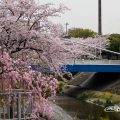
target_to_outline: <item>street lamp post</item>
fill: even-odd
[[[98,0],[98,34],[101,35],[102,35],[102,13],[101,4],[101,0]]]
[[[66,24],[66,35],[68,35],[68,25],[70,25],[66,22],[65,26]]]

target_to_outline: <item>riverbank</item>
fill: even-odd
[[[72,79],[66,82],[63,81],[62,85],[61,83],[61,92],[68,96],[69,96],[76,99],[77,100],[81,103],[83,100],[83,107],[82,105],[79,107],[82,107],[83,111],[81,109],[80,112],[83,112],[87,104],[89,104],[87,107],[88,110],[87,113],[90,115],[85,118],[88,120],[93,120],[93,118],[97,116],[98,117],[94,120],[120,120],[120,113],[118,112],[105,112],[105,110],[104,109],[109,106],[113,106],[118,105],[120,106],[120,73],[88,73],[80,73],[76,75]],[[95,109],[97,111],[95,111],[91,109]],[[94,112],[94,113],[91,113],[91,111]],[[95,112],[97,114],[94,114]],[[101,115],[104,114],[103,116]],[[97,106],[97,110],[96,108]],[[84,111],[86,112],[86,110]],[[81,116],[80,118],[82,118]]]
[[[93,91],[85,91],[85,92],[77,96],[78,99],[87,101],[88,102],[98,105],[102,106],[103,107],[111,106],[115,105],[119,105],[120,103],[120,95],[115,94],[111,94],[113,93],[107,91],[107,92]]]
[[[52,102],[57,105],[54,105],[59,107],[55,107],[54,112],[55,113],[52,119],[49,120],[82,120],[94,120],[92,119],[99,120],[119,120],[120,118],[120,114],[115,112],[113,113],[105,112],[104,110],[105,106],[113,105],[115,104],[119,104],[120,102],[120,96],[115,94],[113,94],[109,92],[104,92],[88,90],[84,88],[78,87],[80,86],[68,85],[67,82],[60,82],[59,85],[59,89],[61,94],[60,94],[54,98],[52,98]]]
[[[72,97],[70,97],[62,94],[53,98],[52,99],[54,103],[55,104],[61,107],[64,111],[71,116],[73,120],[120,120],[120,115],[117,113],[112,113],[106,112],[103,110],[105,109],[99,106],[97,106],[94,104],[88,103],[84,101],[76,99]],[[66,120],[66,118],[63,114],[64,117],[63,118],[62,116],[63,120]]]
[[[64,89],[63,92],[65,94],[75,98],[81,100],[94,104],[98,105],[102,107],[105,107],[115,105],[120,105],[120,95],[114,94],[108,91],[102,91],[88,90],[80,87],[74,86],[69,86],[69,87],[68,89]]]
[[[67,82],[62,82],[61,88],[62,88],[61,90],[62,96],[63,94],[71,97],[76,100],[77,100],[78,104],[82,104],[79,107],[81,107],[82,108],[78,108],[79,110],[79,114],[82,113],[84,114],[83,111],[89,115],[87,117],[87,114],[85,118],[88,120],[93,120],[92,118],[97,117],[96,120],[119,120],[120,118],[120,114],[115,112],[111,113],[107,112],[104,111],[105,107],[110,106],[119,105],[120,103],[120,95],[114,94],[115,93],[108,90],[100,91],[91,90],[83,88],[79,86],[69,85],[69,82],[67,85]],[[80,114],[80,117],[77,118],[81,118],[83,119]],[[73,106],[72,107],[73,110],[75,106]],[[64,107],[62,104],[61,106],[64,108]],[[71,109],[70,107],[67,108]],[[74,104],[74,102],[71,103]],[[93,113],[90,112],[92,111]],[[77,106],[75,107],[78,107],[78,106]],[[77,116],[79,116],[78,114]],[[68,102],[69,104],[69,101]],[[65,108],[66,110],[66,107]],[[90,116],[90,119],[89,118]]]
[[[74,120],[64,109],[59,106],[55,104],[55,98],[50,98],[50,101],[53,101],[48,103],[50,104],[50,107],[51,105],[53,112],[53,114],[50,119],[49,117],[49,120]]]

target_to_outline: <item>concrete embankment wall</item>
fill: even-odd
[[[102,90],[108,88],[112,86],[113,87],[112,85],[114,85],[115,88],[116,84],[115,84],[116,82],[119,87],[120,85],[120,72],[118,73],[110,73],[112,72],[108,73],[107,72],[105,73],[101,72],[99,73],[95,73],[91,72],[93,73],[83,73],[77,74],[70,82],[69,80],[69,84],[74,85],[78,86],[77,87],[71,88],[65,91],[64,92],[69,95],[74,97],[78,95],[76,94],[79,94],[84,91],[87,90]]]
[[[98,72],[100,73],[95,73],[92,77],[86,80],[86,81],[81,84],[82,87],[95,90],[99,90],[103,89],[111,84],[113,84],[117,81],[120,80],[120,72],[118,73],[117,73],[113,72],[115,73],[109,72],[104,73],[106,72]]]

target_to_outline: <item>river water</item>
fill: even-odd
[[[75,119],[73,120],[120,120],[120,113],[112,113],[104,112],[104,108],[88,103],[78,100],[75,99],[64,95],[59,95],[61,96],[57,96],[51,99],[54,101],[55,105],[56,104],[63,108],[70,116],[73,116],[71,117]]]

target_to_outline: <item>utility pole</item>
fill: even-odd
[[[65,26],[66,24],[66,35],[68,35],[68,25],[70,25],[66,22]]]
[[[101,1],[102,0],[98,0],[98,34],[101,35],[102,35],[102,9],[100,8],[102,8],[101,4],[102,6]]]

